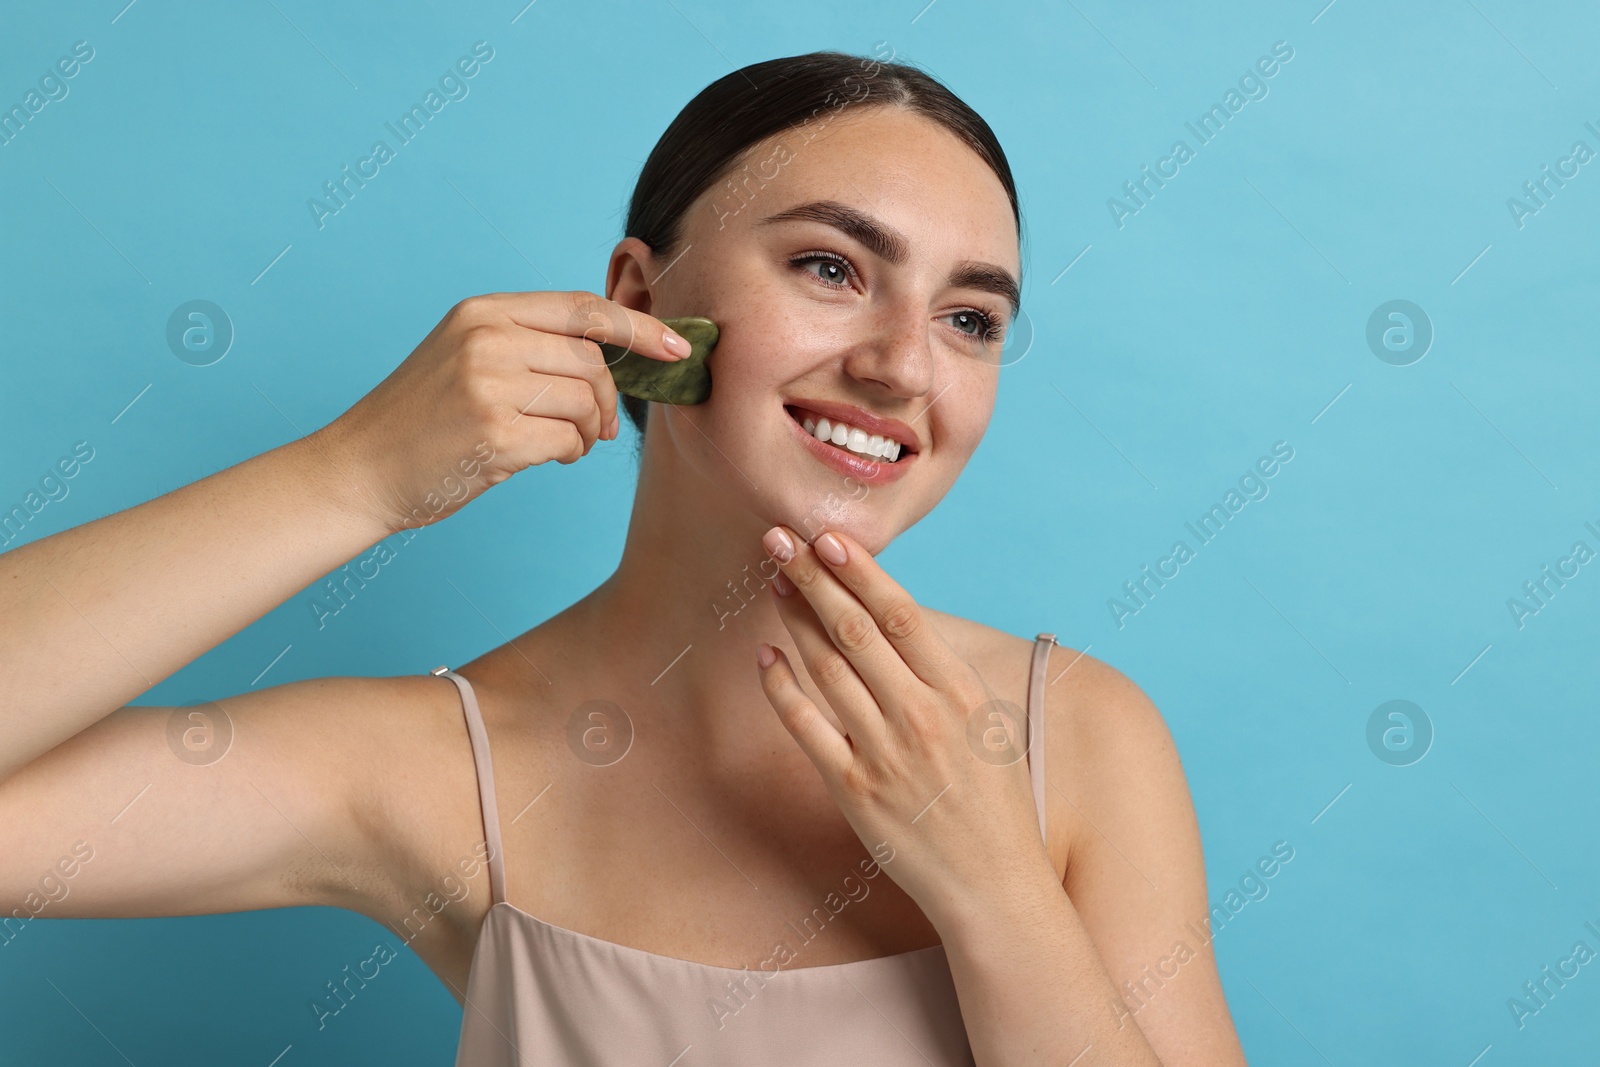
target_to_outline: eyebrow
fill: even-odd
[[[894,265],[902,265],[909,257],[909,243],[903,235],[861,211],[839,201],[821,200],[798,205],[759,219],[758,224],[801,220],[818,222],[836,228],[867,248],[875,255]],[[947,279],[952,286],[971,288],[991,293],[1005,300],[1009,305],[1012,319],[1020,310],[1020,284],[1010,272],[996,265],[974,260],[966,260],[957,264]]]

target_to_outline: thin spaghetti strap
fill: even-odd
[[[490,876],[491,906],[506,900],[506,885],[500,828],[495,794],[492,763],[489,743],[478,703],[468,680],[444,666],[429,673],[448,678],[455,683],[460,693],[471,744],[479,789],[482,818],[488,850],[487,860]]]
[[[1055,634],[1041,633],[1036,638],[1032,657],[1028,696],[1028,752],[1030,776],[1039,822],[1041,837],[1046,839],[1046,801],[1044,768],[1045,742],[1043,709],[1046,684],[1044,680],[1050,650],[1055,643]]]

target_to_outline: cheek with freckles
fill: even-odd
[[[706,257],[684,273],[682,292],[675,294],[673,306],[692,307],[718,324],[720,337],[709,361],[713,382],[711,397],[703,404],[682,410],[705,436],[685,430],[699,439],[699,448],[716,454],[711,445],[742,467],[746,465],[735,453],[750,459],[770,452],[775,443],[760,432],[763,425],[782,430],[774,418],[783,414],[780,397],[788,385],[826,366],[831,354],[843,350],[818,334],[792,291],[785,290],[777,280],[763,277],[761,264],[742,254],[730,254],[708,247]],[[723,280],[730,275],[742,280],[733,286]],[[713,272],[706,264],[713,259],[717,265]]]
[[[711,359],[712,395],[704,404],[674,409],[655,408],[666,415],[667,446],[690,468],[748,506],[765,524],[787,523],[808,539],[829,527],[841,528],[875,553],[932,509],[945,495],[982,439],[994,400],[995,370],[948,351],[936,352],[935,383],[927,398],[893,398],[901,415],[934,440],[921,472],[892,486],[872,489],[823,466],[795,439],[796,429],[781,402],[788,392],[868,397],[871,383],[849,383],[842,363],[859,342],[859,328],[775,279],[761,278],[758,263],[742,271],[750,281],[742,288],[708,285],[691,270],[679,276],[686,289],[674,296],[671,306],[711,317],[721,332]]]
[[[933,391],[938,398],[924,417],[931,420],[936,450],[944,452],[948,461],[960,470],[976,450],[986,433],[994,410],[999,371],[991,365],[970,362],[950,365],[946,376],[947,386],[939,386]]]

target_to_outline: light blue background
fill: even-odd
[[[142,502],[324,425],[377,383],[462,296],[503,289],[598,289],[638,166],[673,115],[702,86],[744,63],[826,47],[866,54],[881,40],[941,78],[992,123],[1021,186],[1031,348],[1005,372],[990,433],[947,501],[885,552],[883,562],[921,601],[1029,637],[1044,629],[1126,671],[1161,707],[1180,747],[1203,832],[1213,902],[1280,839],[1296,856],[1217,937],[1219,964],[1244,1047],[1255,1064],[1564,1064],[1594,1061],[1600,964],[1591,964],[1519,1032],[1505,1003],[1600,921],[1595,772],[1599,564],[1590,564],[1520,630],[1506,602],[1600,523],[1594,420],[1600,162],[1592,162],[1519,229],[1505,202],[1580,139],[1600,151],[1600,18],[1589,4],[1468,0],[1182,6],[1014,3],[727,5],[696,0],[368,5],[100,0],[48,10],[9,4],[0,36],[0,104],[11,105],[78,39],[96,56],[0,155],[0,506],[17,504],[75,440],[89,440],[96,456],[27,529],[30,540]],[[446,988],[408,951],[319,1033],[308,1002],[390,932],[335,908],[173,919],[36,923],[0,952],[1,1060],[80,1064],[211,1062],[304,1064],[450,1062],[461,1014]],[[415,540],[320,633],[302,594],[148,693],[140,703],[186,704],[309,676],[409,674],[464,661],[556,612],[608,575],[622,544],[634,473],[631,432],[577,464],[529,470]],[[469,87],[320,231],[304,204],[479,39],[496,51]],[[1106,604],[1280,439],[1295,457],[1146,607],[1119,629]],[[1105,203],[1178,137],[1280,39],[1295,57],[1120,230]],[[215,300],[235,324],[232,351],[208,368],[181,363],[164,342],[168,314],[189,299]],[[1425,359],[1404,368],[1378,360],[1364,339],[1372,309],[1397,297],[1423,306],[1437,333]],[[1437,734],[1420,763],[1391,767],[1367,748],[1367,717],[1395,697],[1419,703]]]

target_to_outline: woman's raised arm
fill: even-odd
[[[669,351],[663,323],[581,290],[473,296],[454,307],[395,371],[329,426],[154,499],[0,555],[0,780],[92,725],[391,532],[440,520],[492,485],[524,468],[554,459],[568,464],[587,454],[597,439],[616,434],[616,390],[597,343],[610,341],[668,361],[689,354],[688,342]]]
[[[244,627],[388,533],[340,452],[319,431],[131,508],[14,549],[0,559],[0,780],[83,730]]]

